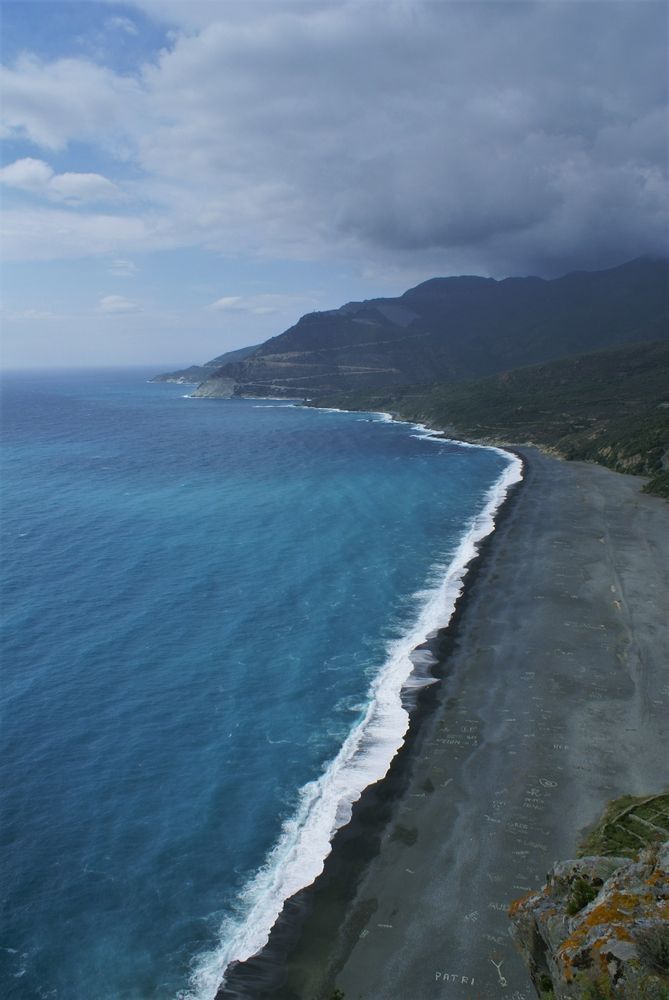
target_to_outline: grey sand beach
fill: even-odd
[[[592,465],[559,462],[532,449],[518,449],[527,458],[526,479],[501,520],[472,587],[445,670],[437,709],[425,719],[407,790],[395,805],[377,855],[370,863],[325,961],[310,962],[309,926],[288,965],[288,979],[281,996],[327,997],[335,985],[350,1000],[502,1000],[534,1000],[530,979],[509,935],[508,905],[542,883],[553,861],[573,856],[581,835],[614,796],[657,792],[668,784],[669,660],[669,505],[640,491],[642,481]]]

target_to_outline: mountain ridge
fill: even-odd
[[[194,395],[222,396],[239,395],[308,397],[414,383],[455,382],[617,346],[665,339],[668,335],[669,293],[669,259],[645,257],[601,271],[576,271],[551,280],[532,276],[497,279],[471,275],[431,278],[397,296],[347,302],[337,309],[305,314],[291,327],[254,348],[230,352],[203,365],[162,376],[156,380],[196,380],[200,373],[204,377]]]

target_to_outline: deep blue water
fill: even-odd
[[[296,830],[301,787],[319,777],[366,712],[370,684],[414,624],[434,583],[508,462],[499,452],[430,441],[405,424],[258,401],[186,400],[182,386],[146,383],[147,372],[108,372],[6,375],[3,385],[3,573],[1,807],[3,930],[0,955],[0,994],[8,1000],[164,1000],[182,995],[212,996],[209,982],[232,934],[243,940],[252,904],[256,925],[264,903],[261,887],[242,895],[284,829],[284,844]],[[311,785],[310,823],[324,790]]]

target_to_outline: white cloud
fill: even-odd
[[[99,307],[101,312],[108,314],[124,314],[138,312],[141,308],[135,303],[120,295],[107,295],[100,300]]]
[[[43,161],[31,158],[23,158],[0,169],[0,182],[15,188],[32,192],[43,193],[53,176],[54,172],[50,166]]]
[[[135,23],[130,18],[122,16],[109,17],[105,22],[105,27],[109,30],[118,30],[126,34],[133,36],[138,35],[138,29]]]
[[[248,313],[258,316],[278,315],[287,313],[296,315],[310,308],[314,308],[318,305],[319,297],[317,293],[307,293],[299,295],[270,293],[259,293],[261,294],[243,296],[239,295],[225,296],[207,306],[208,311],[215,312],[235,311]]]
[[[217,312],[244,308],[243,301],[241,296],[224,296],[209,305],[207,308],[212,311]]]
[[[117,198],[119,194],[118,188],[106,178],[96,173],[86,173],[67,172],[54,176],[49,183],[49,194],[65,201],[76,203],[110,200]]]
[[[135,263],[129,260],[121,258],[118,258],[111,261],[109,267],[109,272],[113,275],[119,277],[133,277],[139,272]]]
[[[31,158],[23,158],[0,169],[0,182],[14,188],[73,204],[97,201],[107,201],[116,199],[120,193],[117,187],[104,176],[94,173],[85,173],[69,172],[58,174],[44,161]]]
[[[70,140],[96,140],[108,147],[122,151],[120,136],[126,133],[125,117],[129,117],[136,121],[141,102],[141,88],[137,81],[83,59],[61,59],[51,62],[42,61],[33,55],[22,54],[13,67],[0,67],[0,88],[3,94],[2,113],[0,119],[3,138],[26,138],[42,148],[61,151]]]
[[[10,209],[3,212],[3,233],[2,248],[7,260],[46,260],[96,256],[137,249],[148,250],[175,246],[178,242],[166,221],[158,217],[75,212],[50,207],[30,209]]]

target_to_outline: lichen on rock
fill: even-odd
[[[622,856],[592,856],[556,863],[543,889],[530,893],[510,906],[512,934],[527,963],[538,996],[550,1000],[669,1000],[669,840],[661,842],[655,838],[632,859]]]

